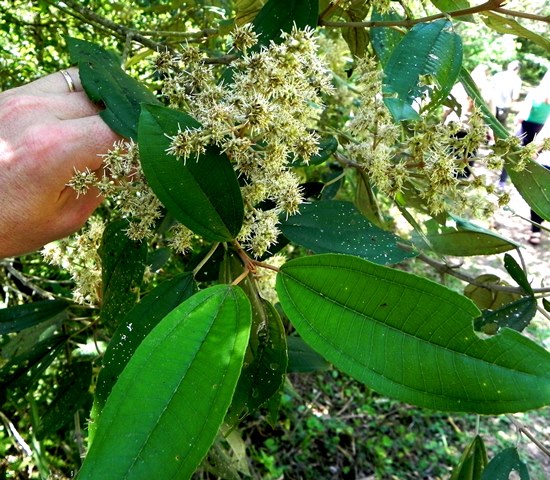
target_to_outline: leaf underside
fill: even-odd
[[[336,366],[384,395],[423,407],[446,411],[462,411],[491,414],[521,411],[541,407],[550,403],[550,353],[516,332],[506,329],[496,336],[484,341],[473,332],[473,320],[481,313],[470,300],[438,284],[411,274],[381,266],[350,256],[328,254],[295,259],[283,265],[277,279],[277,289],[282,307],[303,339]]]

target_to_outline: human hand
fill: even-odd
[[[79,196],[67,185],[76,169],[80,171],[101,169],[102,159],[99,155],[106,152],[119,137],[105,124],[98,114],[100,109],[89,101],[81,86],[77,68],[67,70],[74,83],[74,91],[70,91],[70,84],[59,71],[23,86],[0,93],[0,258],[30,252],[53,240],[61,238],[79,229],[102,200],[95,190]]]

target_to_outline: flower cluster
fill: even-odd
[[[103,169],[101,175],[88,170],[75,173],[68,185],[74,189],[78,194],[87,194],[91,188],[97,189],[98,193],[109,200],[118,216],[129,219],[127,234],[131,240],[142,240],[152,238],[154,234],[156,224],[160,217],[162,205],[147,183],[141,167],[138,148],[134,141],[126,142],[122,140],[114,144],[113,148],[103,157]],[[192,241],[192,233],[182,225],[177,224],[172,230],[170,242],[175,250],[182,253],[189,249]]]
[[[268,46],[257,48],[257,37],[248,25],[237,28],[233,35],[235,49],[241,49],[242,53],[223,74],[222,82],[218,81],[214,67],[204,63],[200,53],[195,47],[188,46],[169,62],[164,54],[156,63],[162,65],[164,75],[163,92],[172,107],[184,109],[202,125],[197,129],[183,129],[172,137],[168,152],[184,161],[198,158],[208,145],[215,145],[231,159],[240,178],[245,206],[245,223],[237,239],[257,256],[264,254],[277,239],[279,215],[291,215],[297,213],[299,205],[303,201],[298,179],[289,168],[296,159],[305,161],[318,152],[318,135],[311,129],[321,110],[321,95],[332,92],[331,78],[327,69],[318,56],[313,31],[293,29],[290,33],[283,33],[280,43],[271,42]]]
[[[69,273],[75,282],[76,287],[73,291],[73,297],[76,303],[95,305],[99,304],[101,296],[101,260],[98,252],[105,226],[99,218],[93,217],[89,221],[86,229],[72,237],[48,244],[42,251],[43,257],[52,264],[61,267]]]
[[[354,141],[347,148],[352,160],[362,168],[379,191],[393,198],[404,190],[423,198],[431,214],[437,214],[445,211],[453,213],[487,217],[491,215],[497,206],[505,203],[509,197],[505,192],[497,192],[485,175],[476,173],[469,164],[474,160],[488,170],[501,171],[503,164],[502,157],[495,152],[482,157],[477,154],[481,145],[485,142],[487,130],[481,113],[474,109],[466,125],[451,122],[447,124],[428,122],[423,118],[411,123],[404,133],[393,122],[383,102],[380,75],[376,63],[367,57],[360,64],[361,77],[358,83],[362,85],[361,105],[348,127]]]

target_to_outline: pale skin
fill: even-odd
[[[79,196],[67,185],[76,169],[96,171],[102,168],[102,157],[120,137],[110,130],[99,116],[99,108],[89,101],[81,86],[77,68],[72,68],[67,70],[73,80],[75,91],[71,93],[67,82],[61,73],[55,73],[23,86],[0,93],[0,258],[18,255],[36,250],[51,241],[62,238],[78,230],[101,202],[101,198],[94,190]]]

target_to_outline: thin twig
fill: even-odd
[[[492,11],[511,16],[537,21],[542,21],[540,22],[550,23],[550,16],[545,16],[533,14],[525,12],[520,12],[499,7],[494,9]]]
[[[544,454],[550,458],[550,448],[546,447],[543,443],[538,440],[533,433],[531,433],[529,429],[517,419],[511,415],[506,415],[508,419],[512,422],[519,432],[523,434],[537,446]]]
[[[28,279],[24,274],[13,267],[12,263],[8,260],[4,260],[0,262],[0,266],[5,268],[9,274],[10,274],[23,284],[26,287],[30,289],[34,292],[43,297],[48,299],[61,298],[39,287]]]
[[[421,253],[415,258],[429,265],[441,274],[449,274],[452,276],[470,284],[495,291],[500,291],[504,292],[521,294],[524,293],[523,288],[517,287],[487,283],[477,281],[475,277],[469,275],[445,263],[432,258],[422,253]],[[533,293],[550,293],[550,288],[534,288]],[[398,243],[399,246],[404,249],[409,251],[413,249],[409,245]]]
[[[212,246],[208,253],[206,255],[199,263],[192,272],[193,276],[196,276],[197,274],[213,255],[220,244],[220,242],[215,242]]]
[[[356,22],[343,22],[327,21],[320,19],[319,25],[329,27],[341,28],[344,27],[362,27],[366,28],[375,27],[396,27],[394,26],[411,27],[420,23],[424,23],[444,18],[452,17],[453,18],[470,15],[487,11],[493,11],[502,6],[505,2],[505,0],[488,0],[488,1],[480,5],[464,9],[432,15],[415,19],[409,19],[397,21],[378,21]]]
[[[154,51],[166,50],[167,46],[163,44],[155,42],[143,35],[138,31],[118,24],[106,18],[99,15],[80,4],[74,0],[63,0],[63,4],[71,8],[89,22],[99,24],[113,32],[121,39],[126,40],[129,34],[137,42],[149,48]],[[60,8],[57,2],[48,2],[55,7]]]
[[[22,437],[17,430],[15,426],[4,413],[0,411],[0,417],[9,433],[12,435],[16,442],[15,447],[21,450],[27,455],[31,457],[33,453],[31,448]]]

